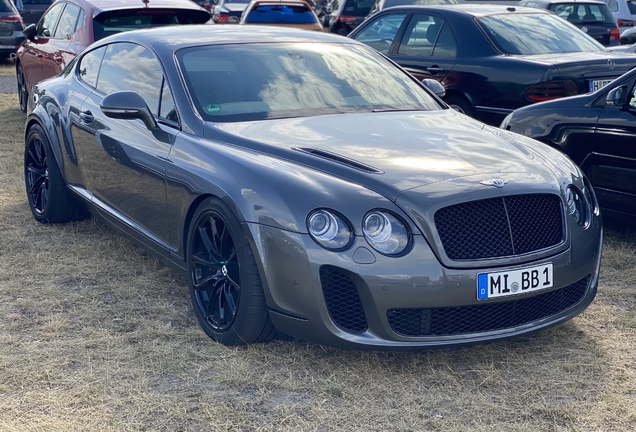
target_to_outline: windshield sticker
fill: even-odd
[[[220,112],[221,110],[221,106],[217,104],[209,104],[205,107],[205,111],[210,114],[214,114]]]

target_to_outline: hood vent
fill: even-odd
[[[354,160],[341,156],[337,154],[318,149],[312,148],[294,148],[294,150],[300,151],[305,153],[335,162],[364,172],[376,174],[384,174],[384,172],[376,168]]]

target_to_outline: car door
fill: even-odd
[[[165,182],[165,165],[174,137],[179,131],[170,89],[164,78],[160,64],[153,54],[142,46],[131,43],[114,43],[107,46],[100,68],[95,91],[85,100],[79,114],[83,126],[78,129],[81,136],[77,149],[82,174],[94,203],[100,208],[153,238],[165,243],[169,242],[169,234],[166,211]],[[99,108],[104,96],[119,91],[135,91],[143,97],[154,116],[160,121],[156,130],[150,131],[141,120],[120,120],[107,117]]]
[[[21,57],[21,62],[25,79],[29,90],[34,85],[43,79],[42,59],[45,54],[45,48],[54,32],[66,3],[59,3],[52,6],[42,17],[37,26],[35,35],[30,39],[26,40],[24,53]]]
[[[59,74],[69,59],[75,55],[68,53],[68,48],[71,43],[71,38],[76,29],[81,10],[80,7],[73,3],[67,3],[60,17],[53,33],[47,43],[40,46],[42,57],[41,56],[42,79],[50,78]]]
[[[428,78],[435,79],[444,85],[444,80],[455,66],[459,52],[455,37],[449,23],[443,17],[429,13],[415,13],[411,17],[402,34],[399,43],[393,45],[389,57],[413,75],[419,80]]]
[[[636,79],[633,79],[619,89],[622,94],[617,103],[607,102],[598,120],[594,135],[594,144],[588,157],[582,164],[582,168],[586,171],[597,193],[601,206],[621,212],[636,214]]]

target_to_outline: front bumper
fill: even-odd
[[[417,349],[476,343],[508,338],[546,328],[570,319],[584,310],[594,299],[597,289],[602,241],[601,219],[596,218],[592,226],[576,235],[576,246],[558,250],[555,254],[507,267],[460,269],[442,266],[422,235],[414,235],[414,246],[410,253],[403,257],[391,258],[376,253],[362,237],[357,237],[352,248],[344,252],[330,252],[316,245],[308,235],[289,232],[258,224],[246,224],[253,242],[253,249],[257,254],[271,318],[277,329],[295,338],[343,348],[370,349]],[[549,262],[553,265],[554,284],[552,288],[508,297],[485,300],[477,300],[477,273],[531,267]],[[325,291],[325,284],[334,279],[348,290],[353,286],[357,298]],[[496,323],[512,310],[524,306],[527,320],[510,318],[508,324]],[[423,326],[423,330],[407,331],[398,323],[406,320],[418,320],[414,327]],[[476,325],[456,325],[452,322],[469,315]],[[426,318],[434,316],[447,322],[432,328]],[[563,307],[552,307],[554,300],[566,298]],[[495,326],[481,325],[486,316],[495,322]],[[537,307],[544,307],[544,313],[533,313]]]

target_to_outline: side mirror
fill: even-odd
[[[613,89],[609,91],[606,97],[606,105],[616,106],[621,105],[622,95],[623,97],[624,86],[620,86],[620,87],[613,88]]]
[[[35,35],[37,31],[36,24],[31,24],[22,30],[25,37],[26,38],[31,40],[34,35]]]
[[[437,81],[433,79],[427,78],[426,78],[422,80],[422,84],[425,86],[441,99],[445,96],[445,88]]]
[[[121,91],[107,95],[102,101],[100,108],[107,117],[117,119],[138,119],[142,120],[147,129],[151,131],[158,127],[154,117],[143,98],[137,92],[127,91]]]

